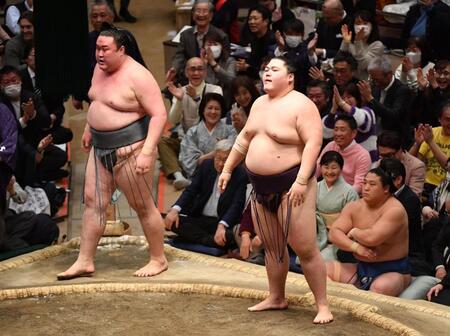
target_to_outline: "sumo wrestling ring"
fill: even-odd
[[[0,297],[1,335],[167,335],[353,335],[443,335],[450,335],[450,308],[421,300],[411,301],[358,290],[350,285],[328,282],[328,298],[336,321],[326,325],[314,325],[312,321],[315,315],[314,299],[303,276],[289,272],[286,287],[290,309],[280,311],[248,312],[247,308],[268,296],[265,268],[233,259],[217,258],[181,250],[165,245],[165,252],[169,262],[169,270],[152,278],[132,277],[133,272],[148,261],[147,243],[144,237],[124,236],[118,238],[106,237],[101,239],[97,250],[95,274],[91,277],[78,278],[62,282],[56,280],[56,275],[72,264],[78,254],[79,238],[11,259],[0,263]]]

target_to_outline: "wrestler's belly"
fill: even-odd
[[[256,174],[263,175],[270,175],[283,172],[301,163],[301,147],[293,144],[284,144],[278,143],[269,137],[262,135],[257,135],[252,140],[249,146],[245,162],[248,169]]]
[[[121,111],[110,107],[104,104],[99,102],[93,101],[90,106],[87,115],[87,121],[90,127],[100,131],[107,131],[116,130],[124,127],[143,117],[145,115],[143,111],[136,110],[136,111],[129,110],[125,111]]]

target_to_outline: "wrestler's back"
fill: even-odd
[[[112,74],[108,74],[101,70],[96,66],[92,80],[92,84],[88,94],[91,101],[87,116],[88,123],[93,129],[106,131],[120,129],[143,117],[145,113],[136,98],[133,86],[133,76],[137,76],[144,71],[149,72],[143,66],[136,62],[129,56],[120,69]]]
[[[254,173],[262,175],[270,175],[280,173],[300,164],[304,145],[297,130],[297,120],[301,119],[304,111],[302,111],[302,101],[305,97],[296,91],[292,91],[284,97],[277,99],[271,99],[266,95],[259,98],[254,104],[246,125],[246,130],[251,134],[252,138],[250,142],[245,162],[248,169]],[[321,127],[320,119],[318,127]]]
[[[375,223],[390,209],[395,207],[401,209],[398,211],[402,211],[402,219],[396,223],[391,223],[382,219],[383,225],[398,225],[399,227],[396,233],[375,248],[376,253],[377,255],[375,260],[366,259],[360,256],[356,256],[359,260],[371,262],[377,262],[395,260],[403,258],[408,255],[408,242],[409,238],[408,233],[408,219],[407,214],[402,205],[395,197],[390,197],[381,208],[374,210],[369,208],[365,202],[361,199],[354,203],[355,207],[352,213],[353,226],[362,229],[369,228]]]

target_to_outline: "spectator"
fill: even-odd
[[[51,121],[50,126],[47,130],[45,130],[43,135],[52,134],[53,143],[58,144],[68,143],[72,140],[73,134],[71,130],[61,125],[62,123],[65,110],[64,103],[64,97],[56,95],[43,94],[36,85],[37,81],[35,62],[35,47],[28,47],[25,52],[25,56],[26,68],[21,70],[20,73],[22,80],[22,85],[23,89],[33,92],[37,95],[41,97],[44,104],[47,110],[50,114]]]
[[[307,94],[308,98],[312,100],[318,109],[320,113],[321,117],[327,116],[331,108],[331,94],[329,86],[327,82],[315,79],[309,81],[307,87]]]
[[[129,4],[131,0],[120,0],[120,8],[119,13],[120,17],[117,15],[114,3],[114,0],[108,0],[109,6],[111,6],[113,10],[114,16],[114,21],[120,21],[120,18],[129,23],[133,23],[137,22],[137,18],[130,14],[129,9],[128,11]]]
[[[342,210],[346,204],[359,198],[354,188],[346,182],[342,176],[342,170],[344,166],[344,160],[338,152],[334,151],[329,151],[324,153],[319,162],[323,180],[318,182],[317,190],[316,213],[317,222],[319,232],[323,231],[320,228],[330,229]],[[319,249],[323,249],[327,244],[326,229],[325,231],[325,239],[320,243],[324,244]]]
[[[326,0],[322,6],[322,17],[317,24],[316,31],[318,38],[316,51],[316,55],[321,59],[334,58],[341,45],[342,41],[341,29],[344,24],[351,28],[352,24],[351,17],[346,14],[341,2],[338,0]]]
[[[336,118],[334,129],[334,140],[326,145],[322,150],[317,163],[316,176],[320,177],[320,160],[323,155],[330,150],[335,151],[342,155],[344,162],[342,173],[344,180],[356,190],[358,194],[361,192],[364,176],[369,171],[371,164],[370,156],[366,149],[354,141],[357,134],[357,124],[354,118],[348,115],[342,114]]]
[[[352,283],[359,288],[386,295],[397,296],[408,286],[411,280],[411,271],[408,256],[408,219],[406,211],[401,204],[393,195],[395,189],[391,177],[379,167],[369,171],[364,178],[363,197],[359,200],[350,203],[345,206],[339,217],[334,223],[329,234],[330,241],[342,250],[352,252],[357,260],[357,264],[343,263],[332,261],[327,263],[328,276],[334,281]]]
[[[270,29],[271,15],[269,10],[265,7],[260,5],[257,5],[250,8],[248,12],[247,20],[250,32],[250,40],[249,40],[251,51],[248,59],[239,58],[236,63],[236,71],[246,74],[253,78],[258,78],[258,74],[264,57],[272,54],[276,46],[276,42],[274,32]],[[242,40],[240,44],[244,44]]]
[[[215,93],[206,93],[203,97],[199,107],[200,122],[189,129],[186,135],[181,142],[179,158],[180,163],[185,173],[190,177],[193,175],[197,167],[204,161],[208,159],[213,159],[215,154],[214,149],[217,142],[223,139],[235,140],[237,134],[232,126],[224,123],[221,119],[225,114],[225,103],[222,95]]]
[[[419,96],[422,100],[420,102],[421,112],[419,119],[422,123],[429,124],[433,126],[438,126],[438,114],[443,103],[450,98],[450,61],[446,60],[439,60],[433,69],[429,69],[425,79],[424,71],[418,68],[417,76],[418,80]]]
[[[194,26],[182,32],[180,38],[180,42],[178,46],[174,57],[172,61],[172,66],[168,71],[166,75],[166,81],[170,82],[175,80],[177,74],[181,79],[183,75],[181,73],[185,67],[186,61],[194,57],[200,57],[200,50],[204,43],[203,40],[204,36],[210,31],[214,31],[221,37],[219,42],[224,50],[229,50],[229,40],[227,35],[219,29],[211,25],[210,23],[213,17],[214,5],[208,0],[195,0],[192,10],[192,17],[194,24]]]
[[[361,80],[366,80],[369,78],[367,68],[371,59],[383,56],[385,46],[379,39],[378,27],[374,15],[366,11],[360,11],[355,14],[353,30],[350,30],[348,25],[343,24],[341,30],[343,40],[339,50],[350,52],[358,62],[358,65],[356,77]]]
[[[422,209],[423,221],[422,233],[423,237],[425,253],[428,261],[434,262],[436,258],[433,258],[432,251],[432,246],[442,228],[449,225],[450,193],[450,173],[447,172],[446,177],[433,191],[431,195],[430,200]],[[446,166],[447,170],[450,170],[450,160],[448,160]]]
[[[192,183],[182,194],[168,213],[165,219],[166,229],[171,230],[178,234],[179,239],[212,247],[228,247],[233,244],[233,226],[239,222],[244,208],[247,177],[243,167],[238,167],[234,170],[225,192],[221,195],[218,189],[218,177],[234,143],[229,140],[223,140],[216,143],[214,159],[204,161],[199,167],[193,178]]]
[[[447,278],[450,271],[450,227],[448,219],[445,224],[440,231],[437,237],[433,242],[432,247],[432,256],[433,266],[435,273],[435,277],[443,281],[446,276]],[[447,304],[450,305],[450,300]]]
[[[5,225],[4,216],[7,209],[6,196],[7,188],[10,182],[11,177],[15,168],[18,131],[15,116],[5,105],[0,103],[0,123],[2,126],[0,129],[0,247],[5,239]]]
[[[237,224],[233,229],[234,234],[234,238],[238,246],[240,258],[249,262],[261,265],[265,265],[264,256],[263,244],[259,236],[257,236],[255,231],[251,213],[251,205],[249,201],[241,218],[240,224]]]
[[[238,134],[241,131],[245,124],[250,113],[251,108],[255,100],[259,97],[259,93],[252,79],[246,76],[238,76],[233,80],[231,88],[232,92],[235,102],[232,106],[230,111],[227,116],[227,123],[231,123],[235,129]]]
[[[168,118],[170,123],[175,126],[178,125],[170,137],[162,137],[158,145],[158,150],[162,168],[168,178],[174,178],[174,185],[176,189],[183,189],[190,183],[183,175],[178,159],[181,141],[189,128],[198,123],[199,120],[198,107],[204,94],[211,92],[222,94],[221,87],[214,85],[205,83],[206,70],[203,60],[197,57],[194,57],[187,62],[185,73],[188,80],[189,84],[183,87],[177,87],[171,82],[168,83],[168,88],[174,96],[172,106]]]
[[[202,51],[202,58],[204,59],[207,66],[206,70],[207,72],[205,81],[208,83],[221,86],[224,94],[224,97],[227,108],[229,108],[231,104],[231,83],[235,76],[235,59],[229,56],[230,50],[225,49],[220,43],[221,38],[216,31],[209,31],[204,38],[204,43]]]
[[[23,13],[22,13],[18,21],[20,26],[20,33],[8,42],[5,47],[5,53],[3,59],[4,65],[8,65],[17,68],[23,67],[23,61],[25,57],[25,50],[27,46],[33,45],[34,37],[34,25],[33,12],[28,11]]]
[[[415,157],[405,150],[402,144],[402,140],[399,134],[394,131],[384,131],[378,136],[377,143],[378,152],[381,159],[392,158],[396,158],[402,163],[405,169],[405,173],[404,184],[408,186],[416,195],[420,196],[423,190],[425,178],[425,166],[424,162]]]
[[[421,222],[421,202],[418,196],[405,184],[406,170],[402,163],[397,159],[393,157],[391,158],[386,158],[381,160],[380,164],[380,168],[384,170],[393,179],[393,183],[396,189],[394,196],[398,199],[405,209],[408,217],[409,250],[408,254],[411,264],[411,273],[413,276],[426,275],[431,274],[431,268],[427,262],[425,256],[424,243],[423,245]]]
[[[89,34],[88,40],[89,46],[88,53],[89,51],[89,69],[85,70],[89,72],[87,77],[91,79],[97,62],[95,55],[97,38],[102,30],[112,26],[114,19],[114,12],[109,2],[105,0],[94,0],[90,2],[89,13],[89,18],[93,29]],[[136,40],[132,33],[125,29],[117,28],[126,34],[127,38],[125,46],[126,54],[130,56],[139,63],[146,67],[145,61],[144,61]],[[88,94],[88,90],[85,92],[78,92],[74,94],[72,102],[74,107],[77,109],[83,109],[83,100],[89,102]]]
[[[302,93],[306,92],[306,86],[308,78],[309,66],[317,64],[317,58],[315,54],[315,48],[317,40],[316,38],[312,39],[309,43],[303,42],[304,32],[304,26],[303,22],[297,19],[286,21],[283,27],[283,36],[278,30],[275,35],[278,46],[274,51],[275,56],[284,56],[296,66],[294,88]]]
[[[439,117],[440,127],[433,127],[431,130],[432,136],[427,136],[428,142],[425,141],[425,130],[422,126],[417,128],[415,134],[415,141],[409,152],[420,159],[425,163],[426,167],[425,183],[424,188],[425,195],[430,195],[433,189],[445,179],[446,173],[445,169],[441,165],[436,154],[436,148],[430,145],[432,140],[447,158],[450,156],[450,99],[441,108]],[[429,125],[427,129],[431,129]]]
[[[410,143],[412,138],[411,134],[410,125],[409,111],[411,100],[411,94],[407,86],[403,84],[393,76],[392,66],[390,60],[385,56],[372,59],[369,64],[368,69],[373,85],[372,87],[365,81],[358,82],[358,86],[362,97],[368,102],[368,106],[374,111],[376,116],[380,121],[381,130],[393,130],[399,132],[404,139],[406,144]]]
[[[429,45],[431,56],[431,61],[435,62],[436,60],[443,59],[450,59],[450,45],[445,42],[450,34],[450,7],[442,1],[438,0],[422,0],[418,4],[411,6],[406,16],[405,22],[403,26],[402,36],[402,40],[405,41],[411,36],[418,37],[424,37]]]
[[[271,15],[272,31],[276,32],[277,31],[281,32],[286,23],[295,19],[294,13],[285,5],[281,1],[280,6],[277,6],[276,0],[258,0],[258,4],[264,6],[270,11]]]
[[[378,155],[376,145],[377,134],[376,129],[376,119],[373,110],[366,106],[367,102],[363,100],[356,85],[352,83],[349,83],[344,90],[342,98],[336,86],[334,88],[333,104],[329,114],[322,119],[324,128],[324,139],[332,139],[336,117],[341,114],[346,114],[354,117],[357,123],[357,133],[355,141],[366,149],[370,155],[372,164],[378,159]]]
[[[20,170],[31,169],[35,174],[16,171],[16,175],[19,182],[23,185],[29,185],[43,180],[52,181],[67,176],[67,171],[61,169],[67,161],[67,154],[59,148],[51,144],[53,141],[51,135],[45,136],[45,130],[49,128],[51,121],[49,114],[39,96],[21,87],[22,82],[19,71],[14,68],[6,65],[0,72],[0,84],[2,92],[1,99],[11,112],[15,116],[19,127],[20,139],[23,139],[25,143],[20,142],[19,151],[20,159],[24,152],[31,160],[32,164],[21,164],[17,166]]]
[[[235,44],[239,43],[239,28],[238,17],[239,5],[237,0],[214,0],[215,9],[214,14],[212,21],[212,25],[220,29],[229,36],[230,42],[235,43]]]
[[[358,80],[355,75],[358,65],[356,60],[349,52],[339,51],[335,56],[333,60],[333,67],[332,71],[333,75],[328,81],[330,88],[332,88],[336,85],[340,93],[342,94],[345,87],[350,83],[358,84]],[[322,70],[315,67],[311,67],[309,74],[314,79],[323,80],[327,80]]]
[[[420,37],[409,37],[406,48],[406,54],[397,68],[395,72],[395,78],[399,79],[402,83],[407,85],[412,92],[417,93],[418,87],[418,80],[417,78],[419,67],[423,73],[427,74],[429,70],[434,67],[434,63],[429,61],[428,52],[425,39]]]
[[[24,12],[29,11],[33,12],[33,0],[25,0],[6,7],[5,10],[5,22],[6,26],[9,30],[12,35],[17,35],[21,32],[21,28],[19,24],[19,19]]]

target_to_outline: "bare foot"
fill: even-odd
[[[316,316],[313,321],[314,324],[324,324],[331,323],[333,320],[333,316],[328,306],[323,306],[318,308],[318,312]]]
[[[57,274],[57,279],[60,280],[69,280],[78,277],[87,277],[92,276],[93,272],[94,274],[95,269],[94,265],[91,263],[85,264],[81,262],[77,261],[71,266],[71,267],[64,272]]]
[[[165,260],[163,262],[157,261],[151,261],[146,265],[134,273],[134,276],[141,277],[149,277],[154,276],[163,272],[167,270],[168,268],[168,264],[167,260],[163,259]]]
[[[261,302],[253,306],[248,308],[248,311],[252,312],[256,312],[268,310],[283,310],[288,308],[288,304],[286,300],[287,299],[281,298],[283,299],[274,299],[270,297],[267,298]]]

